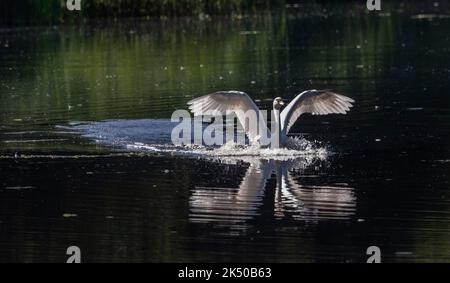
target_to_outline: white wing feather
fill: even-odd
[[[262,131],[267,131],[267,127],[262,115],[258,107],[246,93],[237,91],[221,91],[194,99],[188,102],[189,108],[195,116],[210,115],[219,115],[217,114],[225,115],[231,112],[235,114],[247,135],[252,142],[258,141],[259,137],[258,127],[251,127],[245,113],[251,110],[256,114],[258,122],[263,128]]]
[[[346,114],[353,106],[354,100],[348,97],[328,91],[309,90],[302,93],[295,98],[283,111],[281,114],[282,131],[286,135],[301,115],[308,113],[315,115],[342,114]]]

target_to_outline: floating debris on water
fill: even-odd
[[[63,217],[66,218],[74,218],[78,216],[77,214],[67,213],[63,214]]]
[[[253,30],[255,31],[242,31],[241,30],[240,35],[256,35],[261,34],[261,31]]]
[[[12,187],[7,187],[4,189],[9,190],[14,190],[18,191],[25,190],[35,189],[35,187],[33,186],[16,186]]]
[[[426,20],[431,21],[437,19],[450,19],[450,15],[442,14],[419,14],[411,16],[411,19],[416,20]]]

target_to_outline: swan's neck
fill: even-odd
[[[274,136],[272,138],[272,149],[279,149],[281,146],[281,114],[280,110],[276,109],[274,109],[275,129],[273,129],[273,134]]]

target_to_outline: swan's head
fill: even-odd
[[[285,103],[281,97],[277,97],[277,99],[276,97],[273,103],[273,108],[276,110],[281,110],[284,105],[285,107]]]

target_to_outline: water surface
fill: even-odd
[[[117,262],[230,262],[364,262],[366,249],[374,245],[380,247],[386,262],[450,262],[450,208],[450,149],[449,145],[450,105],[448,90],[450,86],[450,23],[445,7],[413,10],[399,8],[369,15],[363,8],[343,8],[315,9],[309,16],[296,10],[285,14],[241,19],[216,18],[206,22],[192,19],[166,20],[131,20],[118,23],[96,23],[69,27],[4,29],[0,35],[0,262],[64,262],[66,247],[76,245],[82,249],[84,261]],[[175,109],[184,109],[191,98],[219,90],[238,89],[249,93],[261,108],[269,109],[272,97],[281,96],[291,99],[303,89],[332,89],[358,101],[348,116],[302,117],[292,131],[305,142],[303,154],[253,156],[220,154],[183,154],[170,147],[170,116]]]

